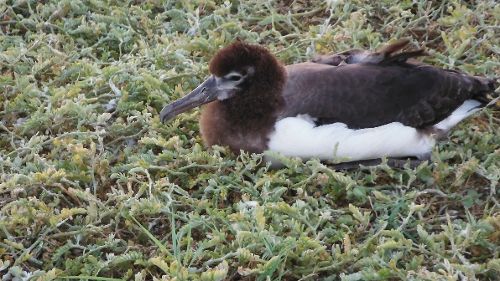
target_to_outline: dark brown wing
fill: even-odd
[[[400,122],[409,126],[421,128],[436,124],[448,116],[467,99],[477,99],[484,102],[486,93],[493,91],[493,83],[485,79],[466,75],[458,72],[443,70],[427,65],[414,65],[405,63],[383,64],[350,64],[339,66],[335,66],[313,63],[294,64],[286,67],[288,76],[284,91],[286,106],[280,117],[295,116],[299,114],[307,114],[318,119],[321,124],[339,122],[345,123],[351,128],[366,128],[378,126],[394,122]]]

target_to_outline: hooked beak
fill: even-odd
[[[214,76],[210,76],[210,77],[197,87],[191,92],[185,96],[169,104],[162,109],[160,113],[160,119],[163,123],[184,112],[207,103],[211,102],[217,98],[217,91],[216,80]]]

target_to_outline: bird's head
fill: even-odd
[[[247,104],[253,101],[268,98],[269,95],[279,95],[285,79],[285,73],[284,69],[272,54],[268,50],[261,46],[248,44],[240,41],[237,41],[220,50],[212,59],[210,63],[209,68],[211,75],[202,83],[191,92],[185,96],[164,107],[159,115],[163,123],[186,111],[201,105],[217,100],[223,103],[227,101],[240,101]]]

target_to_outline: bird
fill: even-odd
[[[210,76],[187,95],[165,106],[160,113],[160,119],[164,123],[178,115],[199,106],[203,106],[199,123],[203,142],[208,147],[215,145],[227,146],[234,152],[262,153],[268,151],[289,157],[298,157],[303,160],[316,159],[341,163],[386,158],[404,158],[429,159],[433,148],[437,142],[441,140],[460,122],[487,105],[491,94],[495,93],[495,80],[415,62],[414,58],[428,54],[423,49],[397,53],[408,44],[408,40],[399,40],[377,52],[356,50],[320,57],[309,62],[284,65],[265,47],[237,40],[216,52],[209,64]],[[267,161],[276,162],[276,158],[270,157]]]

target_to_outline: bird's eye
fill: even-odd
[[[239,81],[241,78],[241,76],[239,75],[231,75],[226,79],[233,81]]]

